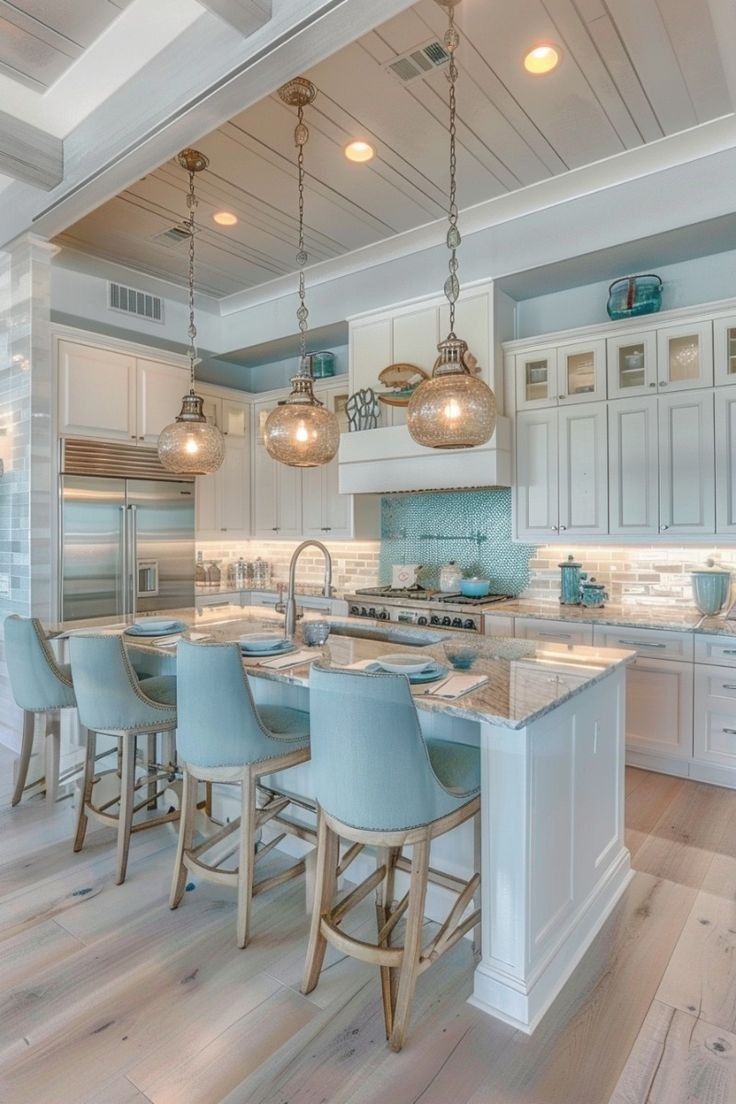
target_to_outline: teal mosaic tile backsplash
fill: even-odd
[[[391,565],[403,563],[421,563],[425,569],[420,579],[427,586],[437,586],[441,563],[454,559],[466,574],[475,574],[491,580],[493,591],[517,595],[527,586],[529,578],[529,561],[535,553],[535,546],[511,542],[511,490],[499,489],[385,496],[382,500],[380,568],[380,583],[391,584]]]

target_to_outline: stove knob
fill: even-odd
[[[441,621],[440,622],[440,617],[437,615],[431,615],[430,620],[430,624],[433,625],[440,625]]]
[[[378,619],[384,621],[389,620],[389,611],[384,608],[378,612]]]
[[[445,615],[442,619],[441,624],[444,626],[450,627],[452,623],[450,617]]]
[[[360,611],[360,615],[363,616],[368,616],[367,612],[366,607],[361,607]]]
[[[417,623],[420,625],[427,625],[427,617],[423,615],[422,615],[418,617]]]
[[[357,605],[354,605],[350,606],[350,614],[354,616],[359,616],[360,610],[358,606]]]
[[[475,622],[471,619],[466,619],[463,623],[463,628],[473,630],[476,628]]]
[[[375,607],[370,607],[368,611],[368,615],[371,617],[375,618],[376,616],[376,611]]]
[[[463,628],[463,623],[461,618],[457,617],[452,620],[452,628]]]

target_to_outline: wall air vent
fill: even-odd
[[[383,66],[384,70],[402,83],[406,84],[426,76],[433,71],[446,65],[449,61],[450,55],[440,41],[436,39],[432,39],[427,42],[395,58]]]
[[[163,298],[113,282],[108,282],[109,292],[108,303],[109,309],[130,315],[134,315],[154,322],[163,323]]]

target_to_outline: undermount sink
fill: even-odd
[[[448,638],[447,634],[425,629],[414,629],[399,627],[387,627],[341,622],[332,623],[330,627],[331,635],[346,636],[408,645],[418,647],[424,647],[440,643]]]

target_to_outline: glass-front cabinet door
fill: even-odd
[[[716,386],[736,384],[736,316],[731,316],[726,318],[716,319],[714,323],[714,376]]]
[[[557,351],[557,365],[558,401],[568,404],[601,400],[606,399],[606,351],[605,340],[560,346]]]
[[[658,389],[672,391],[713,386],[713,331],[711,322],[707,321],[689,326],[665,327],[657,331],[657,363]]]
[[[655,330],[607,339],[607,350],[608,397],[613,399],[635,397],[647,394],[655,394],[657,386],[657,343]]]
[[[557,383],[557,349],[542,349],[516,356],[516,388],[517,410],[557,405],[558,388]]]

